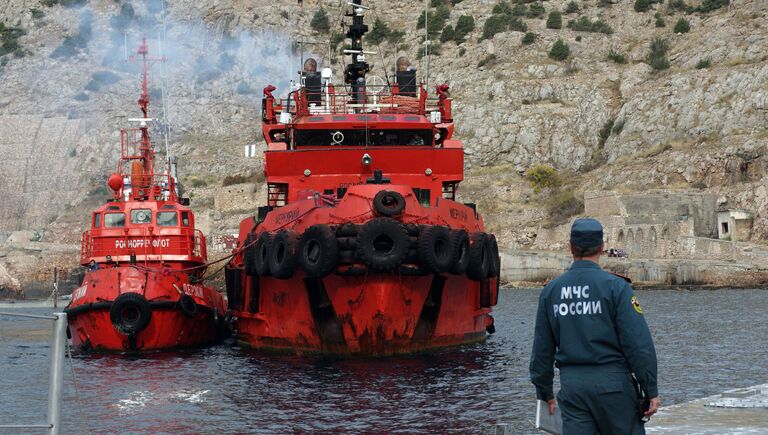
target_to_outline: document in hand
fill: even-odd
[[[552,416],[549,412],[549,406],[547,402],[539,400],[537,400],[537,405],[536,420],[535,424],[537,428],[549,433],[557,435],[561,435],[563,430],[562,425],[562,419],[560,409],[556,407],[555,412]]]

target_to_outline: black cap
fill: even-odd
[[[589,248],[596,247],[603,243],[603,227],[597,220],[590,218],[581,218],[574,221],[571,228],[570,241],[573,246],[584,248]]]

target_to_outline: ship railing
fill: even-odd
[[[281,111],[297,116],[332,114],[350,114],[369,113],[392,114],[424,114],[441,111],[440,98],[429,98],[423,87],[419,87],[413,93],[394,92],[390,86],[386,85],[373,86],[369,85],[360,91],[348,90],[339,90],[331,86],[317,88],[313,89],[305,87],[295,92],[291,93],[289,97],[280,100]]]
[[[120,236],[114,235],[100,235],[94,236],[91,231],[85,231],[82,236],[81,249],[81,264],[87,263],[91,258],[111,256],[115,259],[119,256],[129,256],[135,253],[137,261],[147,262],[152,261],[158,261],[168,256],[181,257],[191,257],[195,261],[204,261],[207,257],[206,240],[201,230],[189,228],[176,228],[173,234],[158,233],[145,229],[139,232],[134,229],[127,232]],[[121,242],[119,246],[115,245],[117,241]]]
[[[21,430],[44,429],[49,433],[55,435],[63,432],[61,428],[61,408],[63,389],[64,361],[65,356],[67,317],[67,313],[54,313],[50,315],[36,315],[17,313],[0,312],[0,315],[19,318],[53,320],[53,333],[51,347],[51,361],[49,372],[48,405],[46,423],[42,424],[0,424],[0,431],[11,429]]]

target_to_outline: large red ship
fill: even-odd
[[[227,292],[240,344],[262,350],[349,355],[388,355],[480,341],[495,330],[491,313],[498,296],[500,262],[495,236],[484,232],[484,224],[474,205],[455,201],[456,190],[463,177],[463,147],[455,138],[447,85],[436,86],[437,98],[429,98],[424,85],[416,85],[415,71],[398,71],[395,83],[377,87],[367,83],[368,65],[361,41],[368,29],[361,0],[355,0],[347,16],[353,20],[346,35],[351,41],[351,62],[344,71],[344,86],[334,86],[330,69],[317,73],[308,61],[299,85],[284,100],[273,97],[274,86],[264,88],[262,130],[266,141],[265,170],[269,205],[259,208],[258,215],[240,222],[239,251],[226,267]]]
[[[82,234],[81,263],[87,270],[82,285],[74,291],[67,310],[72,343],[78,348],[108,351],[144,351],[197,346],[215,343],[224,331],[226,308],[224,297],[209,286],[202,284],[207,264],[206,240],[201,231],[196,229],[194,215],[187,199],[179,197],[170,157],[162,174],[155,174],[155,156],[148,125],[153,121],[149,116],[148,70],[150,63],[161,59],[149,57],[148,43],[144,39],[137,52],[143,67],[141,94],[138,102],[143,118],[131,120],[140,123],[139,128],[121,130],[121,154],[117,172],[109,177],[108,184],[114,198],[92,212],[91,228]]]

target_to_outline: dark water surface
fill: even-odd
[[[397,432],[421,433],[450,432],[472,433],[490,430],[495,424],[506,423],[522,434],[534,433],[531,424],[534,398],[527,371],[538,290],[504,290],[495,312],[497,332],[485,343],[422,355],[377,359],[331,359],[259,355],[228,346],[196,351],[154,354],[140,357],[80,355],[73,360],[78,389],[76,393],[69,362],[66,373],[64,422],[67,433],[176,433]],[[768,382],[768,290],[719,290],[715,291],[641,291],[637,292],[651,326],[660,360],[660,389],[664,404],[677,403],[735,388]],[[45,417],[50,325],[45,322],[0,318],[0,423],[41,422]],[[52,312],[44,308],[4,308],[0,311]],[[84,419],[80,413],[78,403],[82,404]]]

